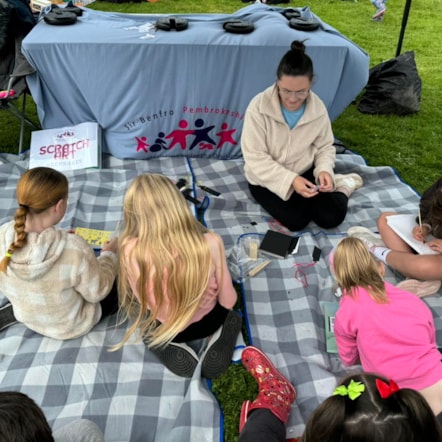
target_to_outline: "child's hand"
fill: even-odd
[[[430,241],[427,244],[431,249],[437,252],[442,253],[442,239],[434,239]]]
[[[109,241],[104,244],[102,248],[102,252],[109,251],[114,252],[112,253],[117,253],[118,239],[116,236]]]
[[[425,224],[422,224],[422,228],[419,226],[415,226],[412,231],[412,235],[414,239],[419,240],[417,241],[425,242],[425,239],[427,236],[431,231],[431,226],[428,224],[423,223]]]

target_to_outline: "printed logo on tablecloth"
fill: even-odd
[[[191,108],[184,106],[182,110],[184,117],[178,121],[178,125],[170,127],[170,119],[176,119],[174,110],[162,111],[148,115],[140,116],[124,125],[126,130],[137,133],[133,137],[133,142],[130,154],[136,157],[149,158],[153,157],[186,155],[198,157],[228,157],[232,158],[240,156],[239,137],[238,122],[242,125],[244,115],[238,112],[220,108],[213,109],[207,107]],[[156,129],[153,134],[151,124],[156,123]]]

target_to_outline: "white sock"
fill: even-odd
[[[387,264],[386,260],[387,256],[391,251],[391,249],[384,247],[380,246],[377,246],[370,248],[370,252],[379,260],[385,264]]]
[[[336,192],[340,192],[347,196],[348,199],[353,191],[349,187],[342,185],[338,187],[340,188],[336,188],[335,190]]]

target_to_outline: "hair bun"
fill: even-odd
[[[305,53],[305,46],[303,42],[298,40],[296,40],[291,43],[291,50],[297,52]]]

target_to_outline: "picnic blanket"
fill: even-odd
[[[292,408],[287,428],[287,438],[301,436],[306,421],[315,408],[332,393],[338,379],[344,376],[346,372],[337,355],[326,352],[324,315],[320,305],[322,301],[337,302],[333,278],[330,271],[327,257],[329,253],[351,226],[361,225],[376,231],[376,221],[381,212],[388,211],[416,214],[420,195],[402,181],[391,167],[369,167],[361,156],[350,154],[337,155],[336,173],[359,173],[364,181],[364,186],[350,196],[347,218],[336,228],[325,231],[310,222],[306,230],[295,233],[301,235],[298,253],[285,259],[272,259],[271,264],[253,278],[244,278],[241,283],[245,310],[251,343],[264,351],[281,371],[294,383],[297,391],[297,398]],[[191,160],[200,180],[221,193],[220,197],[212,198],[205,216],[206,225],[221,234],[227,247],[234,248],[245,236],[262,235],[269,229],[286,231],[254,202],[249,192],[243,175],[241,162],[214,162],[203,159]],[[423,298],[434,314],[438,344],[442,345],[442,299],[440,294]],[[386,280],[396,284],[403,277],[387,268]],[[314,264],[311,257],[315,245],[323,251],[320,260]],[[360,371],[360,367],[353,368]]]
[[[127,324],[116,325],[118,319],[114,316],[101,321],[87,336],[69,341],[59,341],[40,336],[19,323],[0,333],[0,390],[21,390],[41,405],[51,425],[55,428],[80,417],[94,420],[105,433],[106,441],[218,441],[223,439],[223,423],[220,408],[198,366],[192,379],[179,378],[168,371],[142,343],[133,339],[117,352],[108,352],[109,347],[120,340]],[[327,254],[352,225],[362,225],[375,230],[377,216],[385,209],[414,214],[420,197],[388,167],[368,167],[361,156],[350,154],[337,155],[336,173],[358,172],[364,179],[364,187],[351,195],[347,218],[339,228],[324,231],[312,224],[302,232],[298,254],[283,260],[275,259],[255,277],[240,279],[243,298],[245,319],[251,342],[266,352],[280,370],[293,381],[297,390],[297,400],[293,406],[287,429],[287,437],[299,436],[310,414],[332,391],[338,378],[344,374],[344,369],[337,357],[326,352],[324,324],[320,301],[337,301],[333,293],[333,281],[326,258]],[[79,227],[112,230],[120,219],[123,196],[131,180],[142,172],[158,172],[177,180],[186,176],[194,183],[195,195],[204,207],[204,223],[222,236],[229,256],[245,235],[263,235],[268,228],[284,230],[252,199],[243,175],[242,160],[222,160],[202,158],[166,157],[147,161],[127,160],[105,157],[103,169],[66,172],[70,183],[69,208],[61,224],[62,228]],[[16,210],[15,189],[18,178],[28,168],[27,160],[19,161],[13,156],[4,156],[0,167],[0,223],[8,221]],[[442,343],[442,302],[439,295],[424,298],[434,313],[438,342]],[[313,265],[311,256],[314,245],[322,249],[322,257]],[[219,191],[218,197],[201,190],[199,184]],[[395,283],[401,276],[389,271],[386,278]],[[6,301],[0,293],[0,305]]]
[[[192,379],[179,378],[166,369],[141,341],[132,340],[119,351],[109,353],[108,348],[121,340],[127,324],[116,326],[117,318],[113,316],[103,320],[87,335],[77,339],[60,341],[38,335],[19,323],[0,333],[0,390],[17,390],[29,395],[42,407],[49,422],[54,429],[81,417],[91,419],[100,426],[108,442],[157,441],[198,441],[209,442],[222,440],[222,420],[219,406],[198,366]],[[174,179],[190,174],[185,158],[164,159],[151,161],[123,161],[108,157],[103,170],[84,170],[66,173],[70,182],[69,207],[61,227],[85,227],[113,230],[121,216],[123,196],[131,180],[141,173],[149,171],[165,174]],[[3,157],[6,164],[0,164],[0,223],[9,220],[16,210],[15,189],[18,178],[27,169],[28,161],[6,162],[12,157]],[[0,293],[0,306],[6,301]]]

